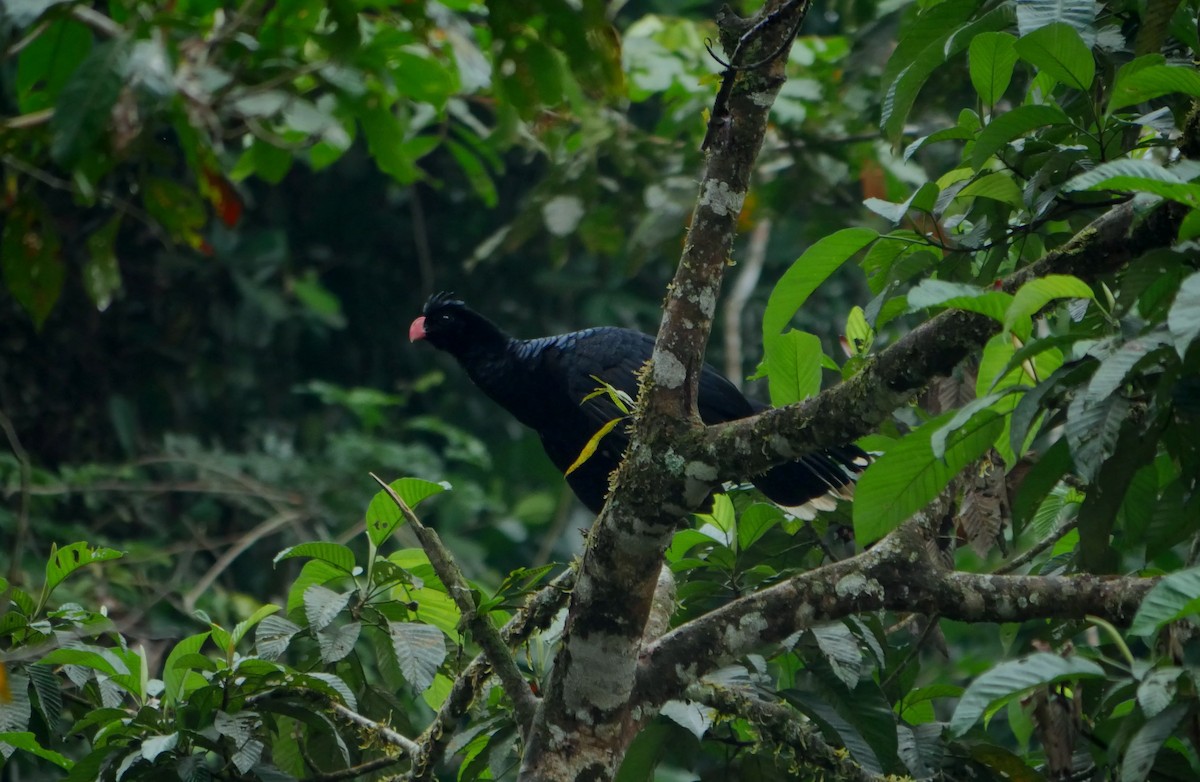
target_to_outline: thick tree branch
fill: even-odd
[[[721,480],[753,474],[811,451],[843,444],[870,432],[936,376],[948,374],[962,359],[981,348],[1000,326],[988,316],[951,309],[922,324],[875,357],[859,374],[805,402],[766,411],[754,417],[710,427],[696,437],[696,451],[681,442],[677,450],[711,466]],[[1012,293],[1029,280],[1051,274],[1072,274],[1090,282],[1117,269],[1150,248],[1168,246],[1175,238],[1183,211],[1172,204],[1163,204],[1144,219],[1137,222],[1134,204],[1130,201],[1106,212],[1074,236],[1067,244],[1001,281],[1003,289]]]
[[[648,375],[644,378],[634,436],[607,506],[591,531],[559,653],[532,731],[522,770],[522,780],[610,779],[644,716],[630,713],[630,692],[664,550],[674,526],[704,495],[715,474],[689,475],[670,445],[701,424],[696,409],[698,382],[723,272],[755,160],[765,134],[768,110],[783,82],[787,46],[809,4],[792,0],[770,3],[737,41],[721,94],[729,116],[708,146],[709,156],[681,261],[664,306],[664,315]],[[750,62],[757,67],[739,70]]]
[[[877,610],[926,613],[964,622],[1006,622],[1042,618],[1067,618],[1093,614],[1117,624],[1127,624],[1156,579],[1146,578],[1105,578],[1089,575],[1064,577],[979,575],[943,570],[931,559],[917,524],[905,524],[866,552],[792,578],[770,588],[732,602],[678,628],[650,644],[644,649],[635,693],[641,707],[650,710],[675,697],[704,674],[747,653],[778,642],[797,631],[820,623]]]

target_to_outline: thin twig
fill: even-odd
[[[741,331],[743,311],[757,284],[764,265],[773,222],[768,218],[764,218],[757,223],[752,231],[740,270],[732,286],[724,308],[724,324],[725,374],[738,389],[743,388],[743,349]]]
[[[414,756],[419,750],[417,743],[383,724],[370,719],[350,709],[339,702],[331,700],[330,703],[334,712],[353,723],[372,732],[384,741],[403,750],[410,757]]]
[[[997,574],[1005,574],[1013,572],[1031,561],[1040,554],[1054,545],[1073,529],[1076,527],[1076,518],[1063,523],[1049,535],[1040,541],[1027,551],[996,568],[992,573]]]
[[[22,553],[29,534],[29,519],[31,472],[31,465],[28,454],[23,447],[11,420],[4,412],[0,410],[0,426],[19,465],[20,495],[17,517],[17,529],[15,538],[12,542],[12,559],[9,566],[8,579],[10,584],[16,583],[21,573]]]
[[[291,523],[305,516],[304,511],[292,510],[280,513],[262,522],[238,540],[236,544],[223,554],[182,598],[184,607],[189,614],[194,610],[196,601],[203,595],[217,578],[231,565],[234,560],[262,538]]]
[[[399,495],[383,480],[371,472],[371,477],[380,484],[400,510],[417,536],[430,561],[432,567],[447,589],[476,640],[489,660],[505,691],[512,700],[521,731],[526,733],[532,724],[538,701],[518,667],[499,631],[488,616],[478,614],[471,590],[451,554],[435,531],[425,526]]]

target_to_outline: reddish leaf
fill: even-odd
[[[243,211],[243,205],[232,185],[224,177],[210,169],[204,169],[203,174],[203,181],[202,192],[211,203],[219,219],[228,227],[235,227],[239,221]]]

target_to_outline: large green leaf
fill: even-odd
[[[123,70],[127,55],[126,42],[121,38],[97,44],[75,71],[63,87],[55,106],[55,112],[51,125],[52,137],[50,151],[52,156],[60,165],[70,168],[78,165],[87,151],[104,146],[111,127],[110,116],[125,81]]]
[[[187,682],[191,675],[195,675],[204,684],[203,679],[193,671],[182,664],[181,659],[189,655],[198,653],[210,636],[210,632],[206,631],[188,637],[178,642],[172,649],[163,665],[163,680],[164,686],[163,697],[168,704],[173,704],[185,698],[187,693]]]
[[[1117,350],[1105,357],[1090,379],[1085,396],[1085,404],[1096,404],[1117,391],[1139,363],[1169,343],[1165,332],[1159,331],[1141,337],[1130,339]]]
[[[64,580],[75,571],[90,564],[113,560],[123,556],[122,552],[103,547],[93,548],[85,542],[77,542],[60,548],[52,544],[51,554],[46,566],[46,577],[44,593],[48,595]]]
[[[1147,720],[1134,734],[1125,748],[1121,762],[1120,782],[1142,782],[1147,779],[1155,763],[1156,758],[1166,740],[1176,735],[1176,729],[1180,722],[1188,713],[1189,709],[1187,703],[1177,703]]]
[[[366,512],[367,533],[372,543],[378,548],[404,520],[401,510],[386,491],[381,490],[373,496]],[[391,482],[389,486],[411,509],[415,509],[423,500],[450,489],[450,484],[446,482],[437,483],[416,478],[406,477]]]
[[[883,81],[887,88],[882,105],[881,124],[887,137],[894,142],[899,140],[917,95],[934,72],[969,46],[972,39],[980,33],[1004,29],[1010,25],[1013,12],[1011,4],[1003,4],[969,23],[963,24],[976,10],[976,3],[951,0],[930,7],[923,11],[914,24],[907,26],[885,70]]]
[[[1149,159],[1122,159],[1101,164],[1090,170],[1073,178],[1063,186],[1067,191],[1090,189],[1123,190],[1149,193],[1182,203],[1193,208],[1200,208],[1200,185],[1185,181],[1172,171]]]
[[[1168,314],[1168,327],[1177,352],[1182,358],[1200,333],[1200,271],[1186,278],[1182,283]]]
[[[785,333],[770,335],[764,340],[764,364],[768,375],[771,404],[779,407],[814,396],[820,391],[822,350],[819,337],[803,331],[790,330]]]
[[[1096,663],[1076,657],[1066,658],[1042,651],[1023,658],[1003,663],[986,672],[973,681],[964,693],[948,725],[954,735],[961,735],[973,726],[986,712],[992,713],[1012,698],[1021,696],[1035,687],[1079,679],[1104,678],[1104,670]]]
[[[1018,58],[1014,46],[1016,39],[1006,32],[986,32],[977,36],[971,41],[968,52],[970,79],[984,106],[992,106],[999,101],[1008,87]]]
[[[1004,315],[1012,301],[1012,295],[1002,291],[987,289],[973,285],[926,278],[909,291],[907,299],[911,310],[929,307],[950,307],[980,313],[992,318],[1003,323]]]
[[[421,178],[422,173],[409,153],[405,144],[406,133],[404,127],[393,112],[383,107],[373,107],[359,113],[358,118],[367,140],[368,150],[381,170],[403,185],[411,184]]]
[[[1063,298],[1081,298],[1094,299],[1094,293],[1087,284],[1075,277],[1067,275],[1050,275],[1024,283],[1015,295],[1004,318],[1005,331],[1012,331],[1025,338],[1030,332],[1029,319],[1053,300]]]
[[[277,564],[283,560],[302,557],[316,559],[326,562],[349,575],[355,570],[355,558],[353,552],[347,547],[341,544],[322,541],[315,541],[301,544],[284,549],[273,559],[273,564]]]
[[[445,639],[441,631],[434,627],[423,624],[399,622],[388,622],[388,629],[396,659],[405,678],[418,692],[424,691],[432,684],[435,674],[446,656]]]
[[[953,411],[928,422],[895,443],[864,472],[857,485],[853,507],[853,520],[856,541],[863,546],[883,536],[935,498],[961,469],[981,456],[1003,430],[1004,419],[989,410],[977,415],[968,423],[947,437],[944,458],[936,458],[930,440],[954,415]]]
[[[993,172],[980,177],[971,182],[959,191],[955,198],[986,198],[1007,204],[1017,209],[1021,209],[1024,205],[1021,189],[1010,172]]]
[[[1072,400],[1068,408],[1066,434],[1076,466],[1081,476],[1089,482],[1093,479],[1104,460],[1113,454],[1122,426],[1129,416],[1130,404],[1127,398],[1120,394],[1113,394],[1102,400],[1088,402],[1082,392]]]
[[[1134,635],[1148,636],[1154,634],[1165,625],[1200,612],[1200,566],[1168,574],[1152,588],[1143,601],[1131,624],[1129,632]]]
[[[75,762],[60,753],[42,747],[33,732],[22,732],[6,731],[0,733],[0,746],[6,745],[32,754],[49,761],[63,769],[70,770]],[[6,758],[8,753],[4,753]]]
[[[1036,66],[1041,72],[1049,74],[1061,83],[1076,90],[1085,91],[1090,88],[1095,76],[1095,63],[1090,49],[1075,28],[1063,22],[1057,22],[1037,29],[1021,37],[1015,44],[1016,53],[1024,60]]]
[[[1188,95],[1192,97],[1200,97],[1200,73],[1192,66],[1170,66],[1163,64],[1152,64],[1126,73],[1119,72],[1109,102],[1109,112],[1114,111],[1165,95],[1177,93]]]
[[[839,231],[816,242],[795,261],[772,290],[763,318],[763,339],[783,332],[794,315],[818,286],[849,258],[859,252],[879,236],[874,230],[863,228],[847,228]]]
[[[1066,125],[1071,122],[1064,112],[1056,105],[1034,105],[1021,106],[994,118],[980,132],[971,151],[971,166],[976,169],[981,169],[991,156],[1016,139],[1035,129],[1047,126]]]
[[[17,61],[16,85],[20,111],[28,113],[51,108],[63,89],[92,48],[92,36],[87,27],[80,22],[68,17],[64,17],[54,21],[26,47],[20,51]]]

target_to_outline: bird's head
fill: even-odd
[[[481,333],[496,330],[486,319],[469,309],[462,300],[457,299],[453,293],[443,292],[432,295],[422,309],[423,314],[412,322],[409,329],[410,342],[425,340],[436,348],[458,355],[481,338]]]

